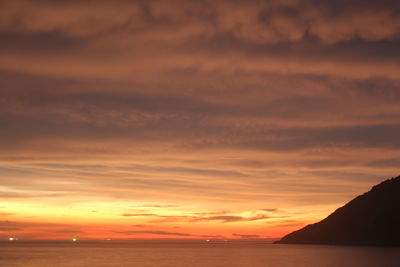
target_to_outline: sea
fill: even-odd
[[[256,240],[237,241],[226,240],[222,241],[204,240],[142,240],[138,241],[121,242],[119,241],[85,242],[0,242],[0,267],[115,267],[207,267],[270,267],[315,267],[400,267],[400,248],[382,247],[366,247],[315,245],[291,245],[277,244]]]

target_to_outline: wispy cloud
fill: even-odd
[[[118,234],[129,235],[139,235],[146,234],[164,236],[186,237],[199,238],[213,238],[218,239],[225,238],[225,236],[221,235],[201,235],[178,232],[174,232],[153,230],[144,230],[142,231],[113,231]]]
[[[146,230],[142,231],[115,231],[115,233],[122,234],[134,235],[139,234],[146,234],[159,235],[176,236],[181,236],[188,237],[193,236],[195,235],[185,233],[173,232],[159,231]]]
[[[139,207],[155,208],[172,208],[179,207],[179,205],[167,205],[151,204],[145,204],[147,205],[143,205]]]
[[[248,217],[232,215],[214,215],[212,214],[225,214],[228,212],[205,212],[201,213],[197,213],[194,215],[181,215],[179,216],[169,215],[151,214],[147,213],[141,214],[125,213],[120,216],[127,217],[158,217],[164,219],[158,220],[152,220],[153,223],[180,221],[196,222],[209,221],[218,221],[227,223],[230,222],[254,221],[259,220],[263,220],[271,218],[270,216],[265,214],[254,216]],[[213,216],[209,216],[211,213]]]
[[[7,216],[13,215],[13,213],[5,212],[0,212],[0,216],[6,217]]]
[[[0,231],[5,232],[15,231],[19,231],[23,229],[19,228],[13,227],[0,227]]]
[[[271,213],[278,212],[278,209],[276,208],[267,208],[265,209],[260,209],[263,211]]]
[[[260,236],[260,235],[244,234],[238,234],[234,233],[231,235],[235,237],[246,238],[244,239],[249,238],[259,238]]]
[[[64,229],[62,230],[57,230],[56,233],[71,234],[78,234],[83,232],[79,230],[74,230]]]
[[[136,213],[138,214],[132,213],[125,213],[120,216],[131,217],[143,217],[154,216],[158,217],[156,216],[162,216],[160,215],[148,213]]]
[[[192,221],[212,221],[231,222],[251,221],[270,219],[270,216],[264,215],[260,215],[252,217],[235,216],[225,215],[221,215],[219,216],[215,216],[203,217],[193,218]]]

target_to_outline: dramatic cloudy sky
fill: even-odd
[[[219,237],[232,238],[279,237],[306,224],[320,219],[376,183],[399,174],[400,152],[400,5],[398,0],[280,0],[260,1],[212,0],[182,0],[92,1],[0,0],[0,240],[16,235],[21,239],[69,238],[75,236],[82,238],[208,238]]]

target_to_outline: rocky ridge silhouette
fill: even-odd
[[[390,179],[372,187],[370,191],[357,197],[338,209],[326,218],[317,223],[308,225],[301,229],[293,232],[285,236],[280,240],[274,243],[291,244],[319,244],[342,245],[358,245],[381,246],[400,246],[400,176]]]

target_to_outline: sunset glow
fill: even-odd
[[[84,240],[119,240],[148,238],[225,239],[278,238],[294,230],[324,218],[337,208],[382,180],[399,175],[400,153],[400,20],[397,9],[387,5],[386,1],[357,1],[338,11],[343,1],[279,0],[265,1],[185,1],[175,0],[123,1],[16,1],[0,1],[0,241],[64,239],[68,243]]]

